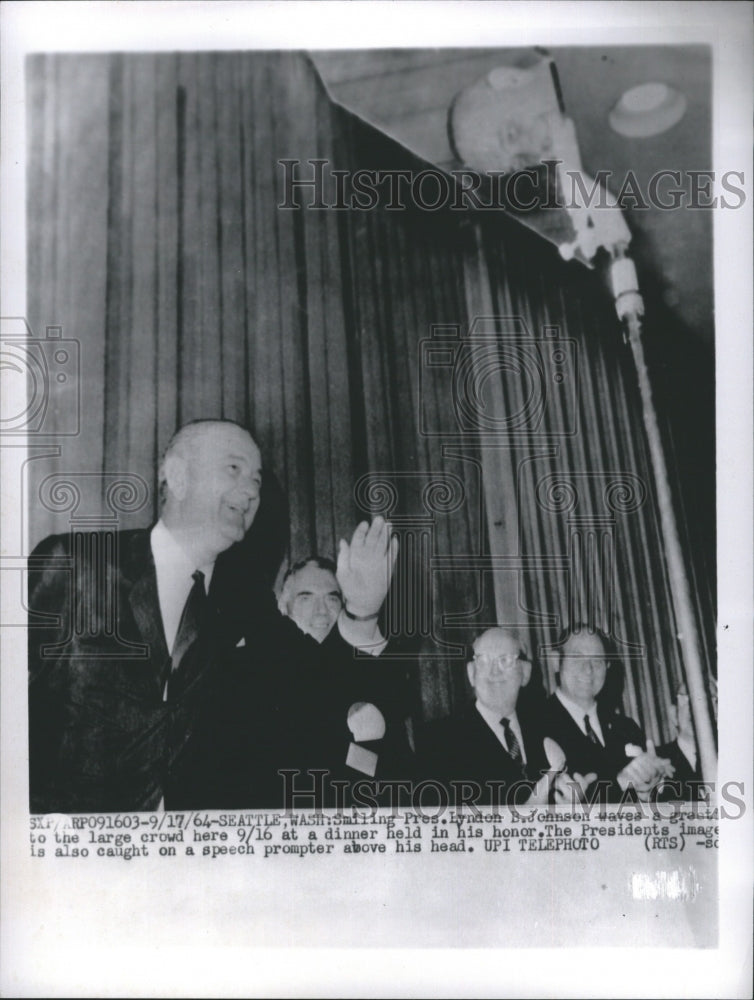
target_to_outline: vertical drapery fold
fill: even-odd
[[[283,488],[289,509],[288,556],[295,559],[313,550],[328,555],[370,509],[391,516],[402,541],[401,563],[392,598],[397,622],[420,645],[423,713],[427,719],[448,712],[466,697],[463,645],[503,613],[528,630],[538,645],[548,645],[561,625],[592,610],[624,641],[626,708],[656,737],[669,735],[668,704],[682,674],[653,490],[633,383],[611,308],[593,276],[561,262],[549,246],[509,220],[474,220],[465,213],[280,207],[286,196],[281,159],[299,160],[298,176],[311,177],[310,159],[326,159],[335,170],[416,168],[407,153],[329,104],[312,69],[301,53],[184,53],[174,54],[35,56],[29,59],[28,319],[37,336],[54,324],[81,344],[80,433],[61,440],[62,456],[30,463],[31,543],[70,526],[72,511],[36,500],[49,475],[91,473],[97,495],[83,497],[77,515],[106,513],[108,483],[116,474],[135,473],[151,487],[147,506],[117,512],[122,527],[148,524],[156,514],[156,462],[177,424],[199,417],[228,417],[251,426],[268,468]],[[490,314],[524,323],[517,336],[548,366],[558,338],[569,343],[562,367],[579,389],[551,381],[539,420],[483,440],[473,431],[459,435],[451,365],[428,374],[427,349],[438,328],[465,336],[475,316],[486,317],[493,332],[505,325]],[[497,350],[494,392],[507,415],[525,412],[532,377],[501,339]],[[53,388],[52,403],[63,421],[73,405],[71,386]],[[710,590],[696,592],[710,656]],[[306,187],[294,193],[300,207],[315,199]],[[579,510],[568,510],[568,489],[578,492]],[[646,492],[640,503],[630,493],[639,483]],[[324,199],[333,203],[335,191],[327,181]]]
[[[505,472],[516,480],[516,528],[504,519],[489,529],[496,551],[520,555],[525,564],[540,568],[522,573],[522,591],[510,596],[505,609],[512,623],[529,630],[538,649],[550,649],[548,686],[553,687],[558,649],[552,645],[561,625],[588,621],[612,635],[625,666],[623,705],[657,740],[673,733],[668,709],[684,676],[652,474],[642,424],[636,377],[609,299],[599,285],[599,276],[564,264],[553,249],[497,220],[482,224],[481,251],[470,250],[466,264],[476,278],[467,284],[469,317],[494,307],[501,354],[499,360],[505,415],[521,410],[527,377],[506,363],[506,325],[522,321],[542,363],[543,419],[510,432],[505,450],[511,453]],[[576,380],[572,393],[557,391],[548,367],[560,348],[546,346],[554,330],[564,347],[574,351]],[[552,574],[545,569],[548,559],[559,556],[564,573]],[[494,481],[500,477],[499,463],[486,462]],[[510,589],[510,581],[498,579],[498,587]],[[712,621],[700,615],[708,631]],[[568,381],[567,360],[561,374]],[[694,563],[687,552],[690,575]]]

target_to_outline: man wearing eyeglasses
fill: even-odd
[[[520,693],[530,681],[532,666],[526,646],[512,630],[496,627],[486,631],[474,641],[472,657],[467,664],[467,675],[475,697],[474,703],[461,713],[428,727],[422,751],[422,772],[426,777],[446,783],[452,791],[455,804],[461,804],[460,795],[470,804],[519,805],[525,802],[544,805],[549,798],[567,794],[560,777],[548,771],[548,761],[544,751],[541,712],[523,704]]]

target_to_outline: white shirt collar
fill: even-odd
[[[502,725],[500,712],[493,709],[483,704],[477,699],[474,706],[505,749],[509,750]],[[506,717],[510,724],[511,728],[519,743],[523,764],[527,763],[523,734],[515,710]]]
[[[605,743],[597,711],[597,706],[596,701],[593,701],[589,709],[585,709],[563,693],[561,688],[557,686],[555,694],[558,699],[577,725],[582,733],[586,736],[586,728],[584,722],[584,717],[588,716],[592,728],[604,747]]]
[[[190,554],[184,549],[164,522],[160,519],[153,527],[150,538],[153,556],[156,562],[158,558],[165,563],[169,563],[177,566],[190,567],[190,576],[198,569],[203,572],[205,579],[205,589],[208,590],[215,564],[215,560],[200,566],[195,565]]]

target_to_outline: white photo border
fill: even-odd
[[[713,143],[715,171],[744,170],[746,202],[737,212],[714,212],[717,406],[719,646],[721,684],[719,781],[745,781],[749,811],[740,821],[722,824],[720,858],[720,946],[702,951],[655,949],[370,950],[367,913],[363,949],[295,949],[225,946],[218,921],[228,872],[213,870],[201,885],[210,924],[204,941],[189,941],[181,948],[134,946],[126,921],[120,940],[102,938],[97,922],[98,906],[116,905],[137,924],[149,921],[152,902],[167,886],[145,884],[137,868],[113,869],[110,885],[79,870],[53,892],[28,859],[25,642],[23,629],[3,629],[2,728],[2,994],[8,996],[282,996],[501,996],[746,996],[750,989],[752,962],[752,640],[752,217],[752,5],[748,3],[279,3],[223,2],[45,3],[7,2],[2,8],[2,316],[26,314],[23,59],[30,52],[267,48],[361,48],[483,45],[710,44],[713,52]],[[176,921],[194,890],[173,885]],[[16,930],[31,923],[38,929],[31,937]],[[3,508],[19,499],[3,495]]]

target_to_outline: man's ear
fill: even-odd
[[[476,665],[473,660],[467,663],[467,675],[472,688],[475,686],[475,681]]]
[[[521,687],[526,686],[529,682],[531,678],[532,669],[532,665],[530,661],[527,661],[524,665],[522,671],[522,676]]]
[[[286,617],[290,617],[290,609],[291,603],[290,598],[294,583],[292,575],[286,574],[284,580],[277,598],[277,606],[280,613]]]
[[[169,493],[173,495],[177,500],[181,501],[185,498],[187,491],[187,462],[185,458],[179,455],[174,454],[167,457],[165,461],[165,480]]]

